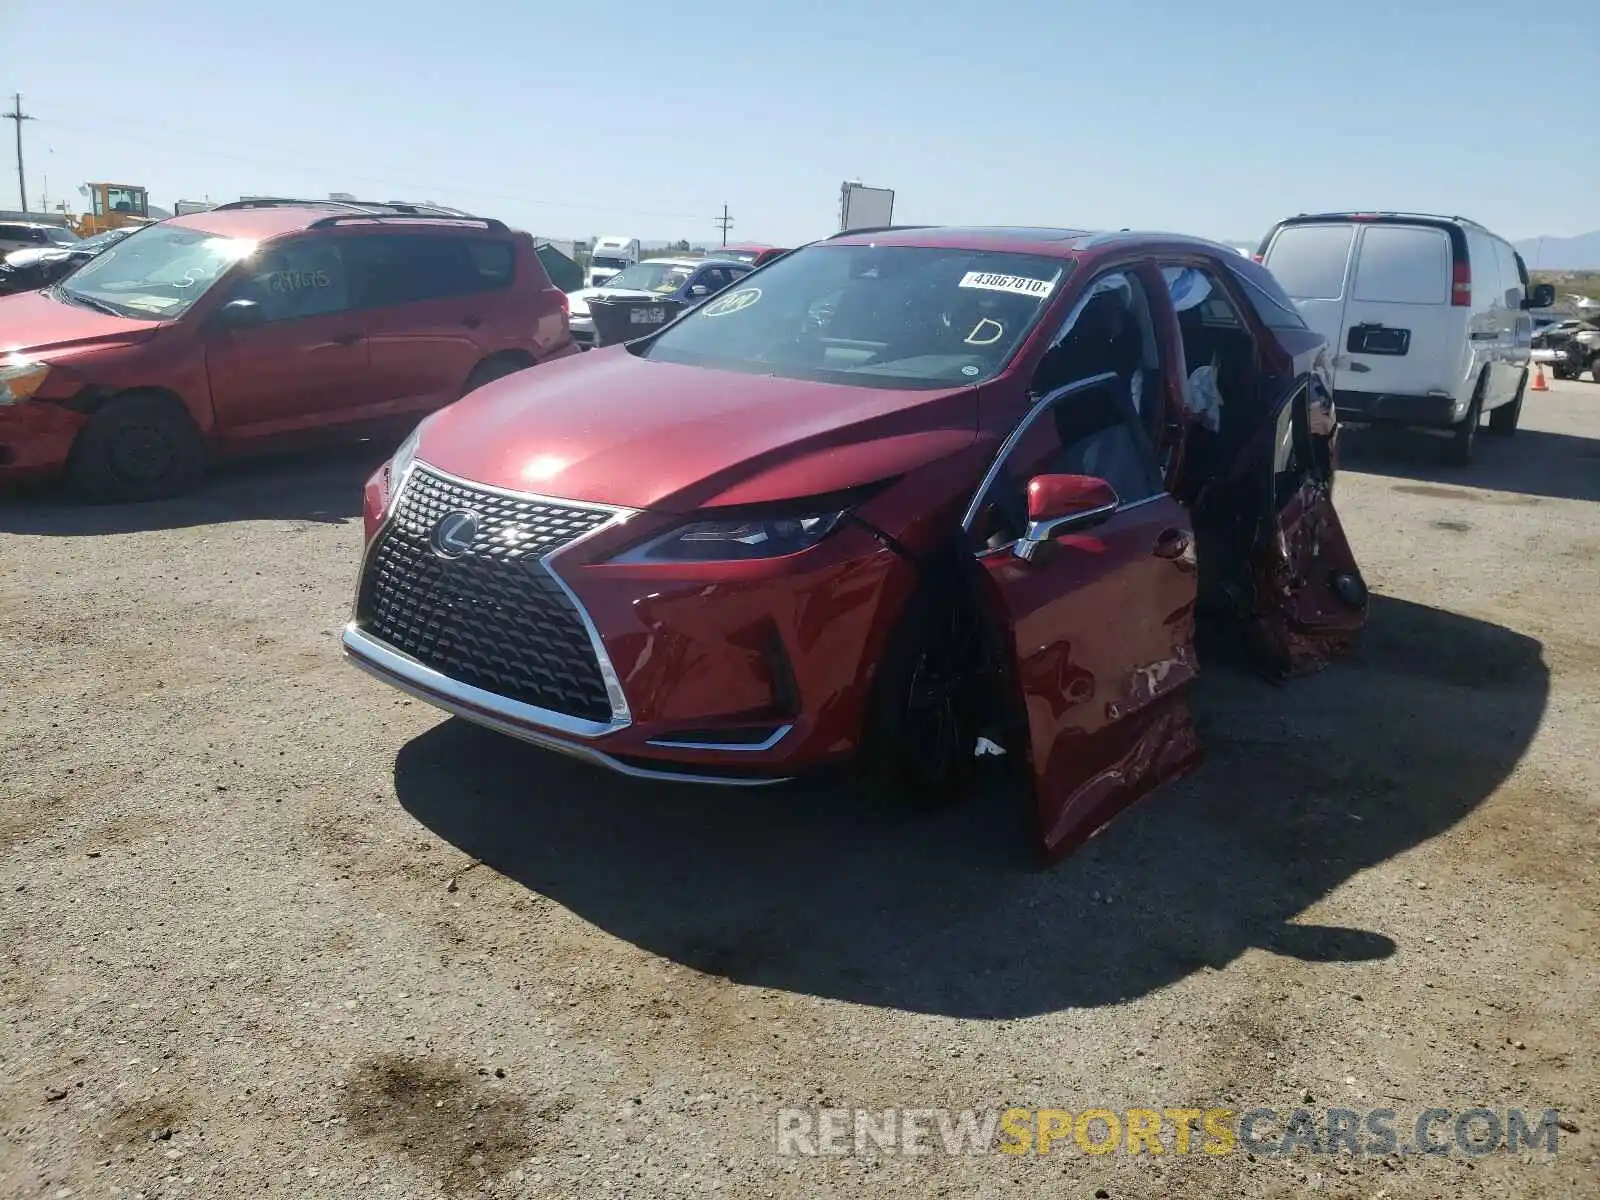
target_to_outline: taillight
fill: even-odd
[[[1470,262],[1458,261],[1453,264],[1451,300],[1452,307],[1470,307],[1472,291]]]

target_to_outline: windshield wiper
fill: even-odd
[[[70,291],[58,285],[50,289],[53,297],[64,302],[78,304],[106,314],[121,317],[128,317],[127,313],[118,307],[88,295]]]

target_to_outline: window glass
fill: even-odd
[[[1348,224],[1311,225],[1286,225],[1271,242],[1265,258],[1265,264],[1289,296],[1297,300],[1308,299],[1335,300],[1341,298],[1354,227]]]
[[[1046,256],[951,248],[833,244],[808,247],[773,262],[760,273],[695,309],[693,314],[629,349],[642,357],[715,368],[872,387],[925,388],[972,386],[991,376],[1005,365],[1039,319],[1072,266],[1070,260]],[[628,277],[652,264],[643,264],[623,274]]]
[[[630,266],[605,282],[603,286],[611,288],[646,291],[664,295],[679,290],[694,272],[694,266],[657,261],[647,261]]]
[[[1220,429],[1227,401],[1247,401],[1255,383],[1255,345],[1250,329],[1216,275],[1210,270],[1192,266],[1167,266],[1162,269],[1177,315],[1184,353],[1184,368],[1187,374],[1182,383],[1185,409],[1212,433]]]
[[[222,237],[202,230],[160,223],[139,230],[85,263],[56,288],[69,298],[118,310],[131,317],[173,319],[182,315],[231,268],[257,251],[253,240]]]
[[[1356,301],[1415,304],[1445,304],[1450,300],[1451,258],[1449,237],[1444,230],[1425,226],[1375,224],[1364,229],[1352,291]]]
[[[342,239],[327,237],[308,237],[272,246],[252,266],[232,298],[254,300],[260,307],[267,322],[299,319],[342,311],[352,307],[348,274],[340,251]]]
[[[1305,322],[1291,300],[1270,273],[1263,270],[1248,272],[1230,264],[1231,273],[1242,285],[1247,299],[1264,325],[1277,329],[1306,329]]]
[[[1065,390],[1033,411],[983,499],[970,532],[974,549],[980,551],[1010,544],[1025,531],[1027,516],[1026,487],[1033,477],[1045,474],[1075,474],[1100,478],[1111,484],[1124,506],[1163,492],[1160,473],[1151,444],[1129,405],[1127,391],[1114,379]]]
[[[1515,253],[1510,245],[1497,239],[1491,239],[1498,268],[1499,282],[1497,301],[1505,307],[1514,310],[1519,310],[1524,294]]]
[[[727,286],[731,281],[731,276],[726,269],[719,267],[712,267],[704,270],[695,280],[696,284],[706,287],[709,293],[713,293]]]
[[[359,306],[382,307],[479,292],[509,282],[510,263],[501,258],[498,278],[482,271],[482,258],[494,255],[492,239],[481,239],[490,245],[474,251],[472,238],[415,234],[355,235],[342,240],[342,254],[350,272],[352,290]],[[509,255],[510,243],[501,243]]]

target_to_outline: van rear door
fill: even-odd
[[[1384,221],[1361,226],[1342,326],[1335,341],[1336,390],[1416,398],[1455,389],[1461,356],[1462,315],[1452,307],[1454,254],[1450,232],[1436,225]]]
[[[1270,239],[1262,259],[1312,330],[1326,338],[1333,354],[1338,354],[1346,302],[1349,261],[1354,247],[1357,226],[1349,221],[1286,223]],[[1336,380],[1336,387],[1346,386]]]

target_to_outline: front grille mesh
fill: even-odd
[[[372,635],[452,679],[515,700],[587,720],[606,721],[612,717],[611,703],[591,641],[575,605],[538,559],[609,521],[611,512],[493,493],[446,479],[419,465],[412,470],[390,525],[372,552],[358,602],[357,623]],[[441,558],[429,542],[439,519],[458,509],[476,512],[480,524],[470,549],[458,558]]]

